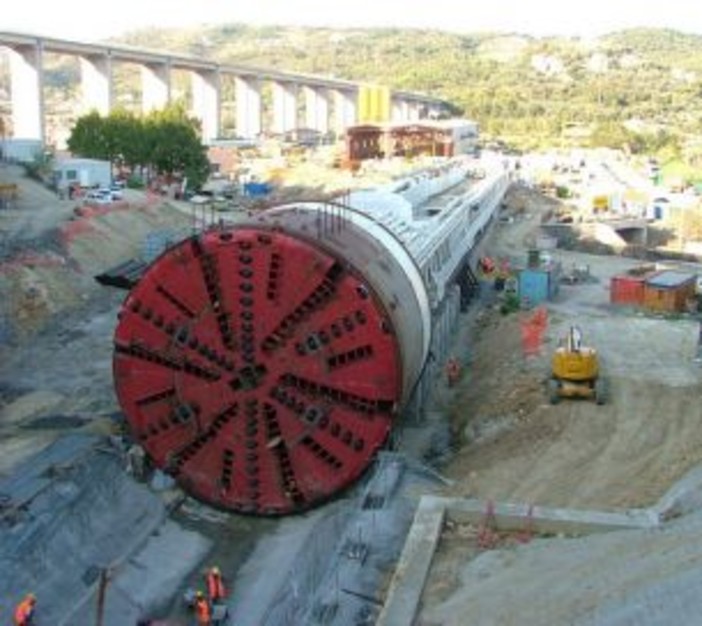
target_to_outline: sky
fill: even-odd
[[[0,30],[24,32],[56,37],[92,41],[120,35],[128,31],[151,26],[180,27],[234,23],[353,27],[404,27],[437,29],[458,32],[474,32],[487,31],[514,32],[539,36],[558,35],[590,37],[625,28],[641,26],[667,27],[702,35],[702,2],[694,0],[581,0],[576,2],[548,0],[371,0],[251,0],[122,0],[112,3],[95,0],[11,0],[3,12]]]

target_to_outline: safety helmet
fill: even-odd
[[[197,591],[196,593],[196,597],[199,599],[203,598],[204,596],[203,592],[201,591]]]
[[[211,570],[212,574],[216,575],[220,575],[220,570],[217,566],[213,566]]]

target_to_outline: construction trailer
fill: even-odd
[[[376,158],[394,157],[414,157],[419,155],[449,157],[465,154],[476,154],[479,132],[477,123],[470,120],[454,119],[452,120],[424,120],[408,123],[366,123],[348,128],[346,136],[346,159],[353,161]]]
[[[479,132],[479,127],[477,122],[466,119],[448,119],[446,120],[434,120],[427,122],[436,130],[441,142],[445,147],[446,156],[456,156],[462,154],[475,154],[478,148]]]
[[[110,161],[82,158],[58,159],[54,164],[52,170],[53,180],[56,188],[60,190],[77,185],[83,188],[92,188],[96,187],[109,188],[112,182],[112,170]]]
[[[695,301],[697,276],[693,273],[669,270],[665,270],[647,277],[645,282],[643,304],[647,310],[659,312],[682,312],[688,310],[690,303]]]

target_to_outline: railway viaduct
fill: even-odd
[[[14,138],[45,141],[44,58],[47,53],[75,56],[79,59],[83,110],[97,110],[101,115],[109,114],[115,103],[113,68],[119,63],[130,63],[140,68],[142,92],[142,112],[161,108],[171,100],[171,80],[174,69],[190,73],[192,94],[192,113],[201,120],[203,140],[208,142],[221,136],[223,98],[222,81],[234,80],[235,124],[236,135],[243,138],[254,138],[262,132],[283,133],[299,127],[309,128],[325,133],[331,129],[339,131],[358,122],[357,100],[362,83],[334,78],[235,64],[225,64],[191,55],[177,54],[109,43],[89,43],[14,32],[0,32],[0,47],[9,50],[11,81],[12,123]],[[441,99],[415,93],[396,91],[391,94],[391,120],[398,122],[408,122],[437,114],[445,103]],[[272,87],[272,127],[264,128],[262,86],[268,82]],[[298,122],[298,94],[304,97],[304,121]]]

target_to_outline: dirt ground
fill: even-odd
[[[111,362],[112,340],[118,306],[126,293],[99,286],[94,279],[95,275],[142,252],[147,234],[163,229],[188,228],[190,217],[166,205],[158,206],[139,201],[115,205],[111,210],[78,215],[76,201],[60,201],[53,192],[24,176],[21,167],[4,164],[0,168],[0,182],[15,182],[21,187],[18,202],[10,209],[0,210],[0,377],[0,475],[8,475],[17,464],[68,431],[109,428],[112,417],[118,409],[112,386]]]
[[[702,461],[701,405],[702,371],[695,359],[699,322],[690,316],[667,319],[615,307],[609,303],[609,277],[637,264],[633,260],[614,257],[601,257],[557,250],[552,254],[565,268],[589,266],[591,279],[578,285],[563,285],[556,299],[546,305],[548,321],[538,355],[526,355],[520,327],[534,311],[502,315],[496,307],[485,308],[471,327],[462,329],[460,341],[467,366],[459,387],[444,396],[444,407],[451,414],[454,431],[462,445],[443,473],[455,483],[444,490],[445,495],[551,506],[610,510],[653,505],[676,480]],[[609,400],[603,407],[586,400],[564,400],[555,406],[548,403],[546,387],[550,356],[571,323],[581,328],[585,344],[598,348],[603,373],[609,387]],[[422,602],[428,615],[460,586],[457,574],[476,552],[459,537],[448,535],[438,549]],[[534,236],[540,212],[549,207],[534,194],[521,194],[517,206],[527,205],[525,213],[513,222],[499,225],[489,246],[495,254],[523,252]]]
[[[609,277],[637,263],[628,259],[595,256],[557,250],[553,254],[563,265],[589,266],[590,280],[576,285],[562,285],[557,298],[547,306],[548,322],[538,355],[525,355],[520,328],[534,311],[503,315],[493,306],[483,313],[467,338],[470,365],[449,406],[466,444],[445,472],[457,482],[452,495],[530,502],[546,505],[603,508],[651,505],[676,479],[702,459],[702,431],[698,428],[702,411],[697,399],[702,389],[699,365],[694,362],[698,322],[690,317],[663,319],[609,304]],[[588,401],[564,401],[554,407],[548,403],[545,387],[551,354],[572,323],[581,329],[585,343],[597,347],[610,392],[610,400],[604,407]],[[508,241],[510,250],[515,250],[514,233],[527,239],[538,222],[537,204],[520,223],[503,225],[495,234],[495,250],[505,249],[501,239]]]

